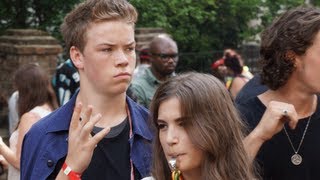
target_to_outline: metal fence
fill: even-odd
[[[183,53],[183,52],[179,54],[179,62],[176,70],[177,72],[194,71],[208,73],[212,72],[210,68],[212,63],[219,59],[223,56],[223,50],[218,50],[216,51],[205,52],[193,53]],[[250,68],[250,71],[254,74],[258,73],[260,69],[259,60],[259,47],[256,45],[246,45],[240,49],[236,51],[242,56],[245,64],[246,65]]]

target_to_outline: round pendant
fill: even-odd
[[[295,165],[300,165],[302,161],[302,157],[298,154],[297,153],[295,154],[291,157],[291,162]]]

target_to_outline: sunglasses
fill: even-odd
[[[178,54],[169,54],[155,53],[151,53],[151,55],[156,56],[163,60],[164,61],[168,61],[170,59],[176,60],[178,58]]]

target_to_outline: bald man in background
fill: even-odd
[[[160,84],[169,78],[173,76],[178,62],[178,48],[177,44],[169,35],[165,34],[160,34],[154,38],[151,42],[149,47],[150,51],[150,58],[151,66],[145,69],[145,73],[141,76],[134,79],[133,80],[130,87],[130,90],[133,95],[138,103],[148,108],[155,92],[159,85]]]

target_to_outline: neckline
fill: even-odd
[[[115,126],[111,127],[110,132],[103,138],[111,139],[109,138],[114,138],[118,136],[122,133],[123,133],[126,128],[129,124],[129,121],[127,116],[121,123]],[[93,130],[91,131],[95,134],[99,132],[103,129],[102,127],[94,126]],[[129,128],[128,129],[129,131]]]

